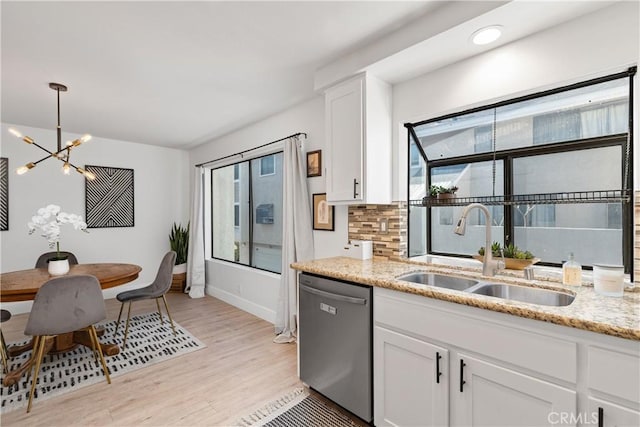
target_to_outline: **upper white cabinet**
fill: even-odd
[[[389,84],[365,73],[325,90],[326,149],[326,167],[327,201],[332,204],[391,204],[392,173],[391,146],[391,88]]]

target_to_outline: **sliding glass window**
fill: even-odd
[[[280,273],[281,269],[282,234],[282,175],[283,155],[281,152],[211,170],[212,230],[212,257],[273,272]]]

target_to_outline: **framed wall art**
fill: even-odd
[[[9,189],[8,158],[2,157],[0,160],[0,230],[4,231],[9,229]]]
[[[327,203],[326,198],[326,193],[313,194],[313,229],[317,230],[334,231],[334,217],[335,207]]]
[[[86,170],[95,174],[96,180],[86,180],[85,215],[88,228],[134,227],[134,170],[121,168],[86,165]]]
[[[321,150],[312,151],[307,153],[307,177],[318,177],[322,175],[322,163]]]

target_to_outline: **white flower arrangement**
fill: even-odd
[[[50,248],[56,247],[57,254],[60,259],[60,250],[59,246],[60,232],[60,226],[63,224],[69,224],[73,225],[74,229],[88,233],[87,229],[87,225],[79,215],[62,212],[60,206],[54,205],[49,205],[45,207],[38,209],[37,214],[31,218],[31,222],[28,222],[29,234],[33,234],[39,228],[42,232],[41,236],[45,237],[49,244]]]

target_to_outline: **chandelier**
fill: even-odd
[[[67,92],[67,86],[57,83],[49,83],[49,87],[57,92],[57,151],[53,152],[36,143],[35,140],[28,136],[24,136],[19,131],[14,128],[9,128],[9,132],[26,143],[37,147],[48,154],[48,155],[34,162],[30,162],[18,168],[15,173],[22,175],[35,167],[40,163],[50,158],[55,158],[59,160],[63,163],[62,172],[68,176],[72,168],[90,180],[96,179],[95,174],[75,165],[70,162],[70,157],[72,149],[91,139],[91,135],[87,134],[73,141],[67,141],[63,148],[62,141],[60,121],[60,92]]]

